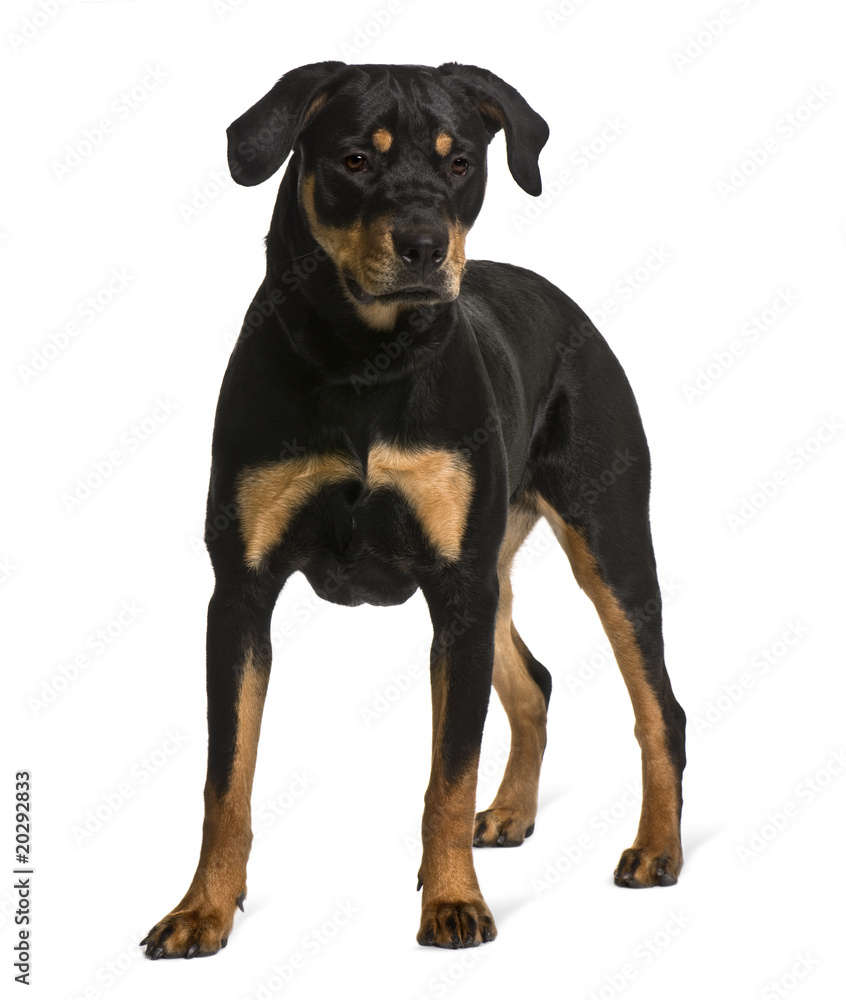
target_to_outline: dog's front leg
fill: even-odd
[[[481,894],[473,864],[472,854],[477,776],[482,735],[491,689],[498,590],[494,573],[490,582],[471,588],[466,578],[460,588],[425,588],[434,629],[431,662],[433,718],[432,768],[426,795],[422,827],[423,858],[418,879],[423,889],[421,926],[417,938],[419,944],[446,947],[467,947],[493,940],[497,933],[494,920]]]
[[[237,906],[242,906],[246,893],[246,869],[252,838],[250,801],[262,712],[270,670],[270,618],[281,584],[260,586],[255,579],[225,589],[217,585],[209,606],[207,640],[207,682],[209,743],[202,844],[198,867],[188,891],[178,905],[152,928],[142,943],[151,958],[211,955],[226,945]]]

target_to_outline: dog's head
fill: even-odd
[[[279,168],[295,145],[299,152],[298,200],[310,233],[333,261],[345,296],[368,326],[391,329],[401,308],[449,302],[458,295],[465,259],[463,242],[481,207],[485,189],[487,144],[501,128],[505,133],[509,168],[516,182],[532,196],[542,191],[537,158],[548,136],[548,126],[514,88],[486,70],[452,63],[436,68],[409,66],[347,66],[336,61],[303,66],[284,75],[270,92],[227,129],[230,171],[237,182],[248,186],[263,182]]]

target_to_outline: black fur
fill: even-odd
[[[235,704],[245,648],[253,649],[255,669],[270,670],[270,612],[285,581],[299,569],[322,598],[341,604],[398,604],[421,588],[433,621],[432,676],[449,671],[439,763],[447,787],[459,780],[478,754],[491,686],[498,594],[497,559],[510,506],[545,501],[586,539],[602,576],[634,627],[651,685],[661,703],[671,751],[680,775],[684,762],[684,716],[673,698],[663,661],[660,600],[648,520],[650,459],[636,404],[624,373],[605,341],[582,310],[547,280],[519,267],[485,261],[466,262],[457,297],[449,297],[440,260],[452,235],[473,225],[484,198],[487,144],[503,127],[511,174],[529,194],[540,194],[538,155],[549,133],[545,123],[510,85],[476,67],[350,66],[328,61],[292,71],[228,129],[230,166],[236,182],[251,185],[267,180],[294,151],[281,183],[267,241],[267,273],[249,310],[223,381],[215,423],[207,539],[216,579],[208,632],[209,784],[222,796],[230,779],[238,723]],[[366,471],[370,450],[381,441],[404,449],[435,448],[465,456],[473,484],[459,558],[446,558],[432,543],[407,499],[391,489],[368,489],[362,477],[324,485],[297,510],[281,540],[256,566],[247,566],[239,488],[245,470],[312,456],[341,454]],[[319,223],[349,233],[388,217],[401,277],[374,292],[344,273],[317,239],[303,201],[307,177]],[[394,325],[376,329],[361,316],[373,298],[400,306]],[[526,668],[548,704],[552,682],[548,671],[526,651]],[[219,511],[237,511],[225,531],[212,526]],[[440,133],[450,138],[449,155],[438,154],[433,143]],[[377,128],[391,136],[386,152],[373,147]]]

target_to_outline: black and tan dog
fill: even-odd
[[[532,196],[542,191],[537,159],[549,133],[545,123],[513,88],[489,72],[470,66],[351,66],[329,61],[290,71],[228,130],[230,167],[235,181],[250,186],[267,180],[294,150],[280,187],[267,241],[267,273],[247,316],[223,382],[216,418],[206,536],[217,582],[208,613],[207,668],[209,747],[202,846],[198,868],[186,896],[142,941],[150,957],[210,955],[226,944],[236,907],[243,904],[251,839],[250,801],[260,724],[271,664],[270,617],[284,582],[299,569],[322,598],[344,605],[403,603],[420,587],[434,623],[431,668],[433,731],[431,774],[423,814],[419,943],[458,948],[492,940],[497,931],[474,874],[472,846],[517,845],[533,832],[551,681],[512,624],[511,560],[539,518],[546,517],[601,618],[632,700],[642,755],[643,807],[636,840],[622,855],[613,879],[620,886],[672,885],[682,865],[680,822],[685,716],[674,697],[664,663],[660,597],[648,519],[649,455],[636,404],[622,368],[584,313],[564,294],[538,275],[511,265],[464,260],[464,240],[484,201],[487,143],[503,128],[510,172]],[[480,745],[492,683],[506,710],[513,736],[505,776],[490,808],[474,816]]]

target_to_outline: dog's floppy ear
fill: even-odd
[[[229,169],[236,183],[248,186],[259,184],[270,177],[282,164],[290,152],[300,131],[324,104],[328,94],[327,84],[346,64],[334,60],[302,66],[285,74],[266,95],[227,128]]]
[[[505,131],[508,166],[515,181],[530,195],[538,196],[542,189],[538,161],[538,157],[549,136],[549,129],[545,120],[532,109],[518,91],[489,71],[477,67],[447,62],[439,67],[439,72],[460,81],[482,116],[491,137],[501,128]]]

